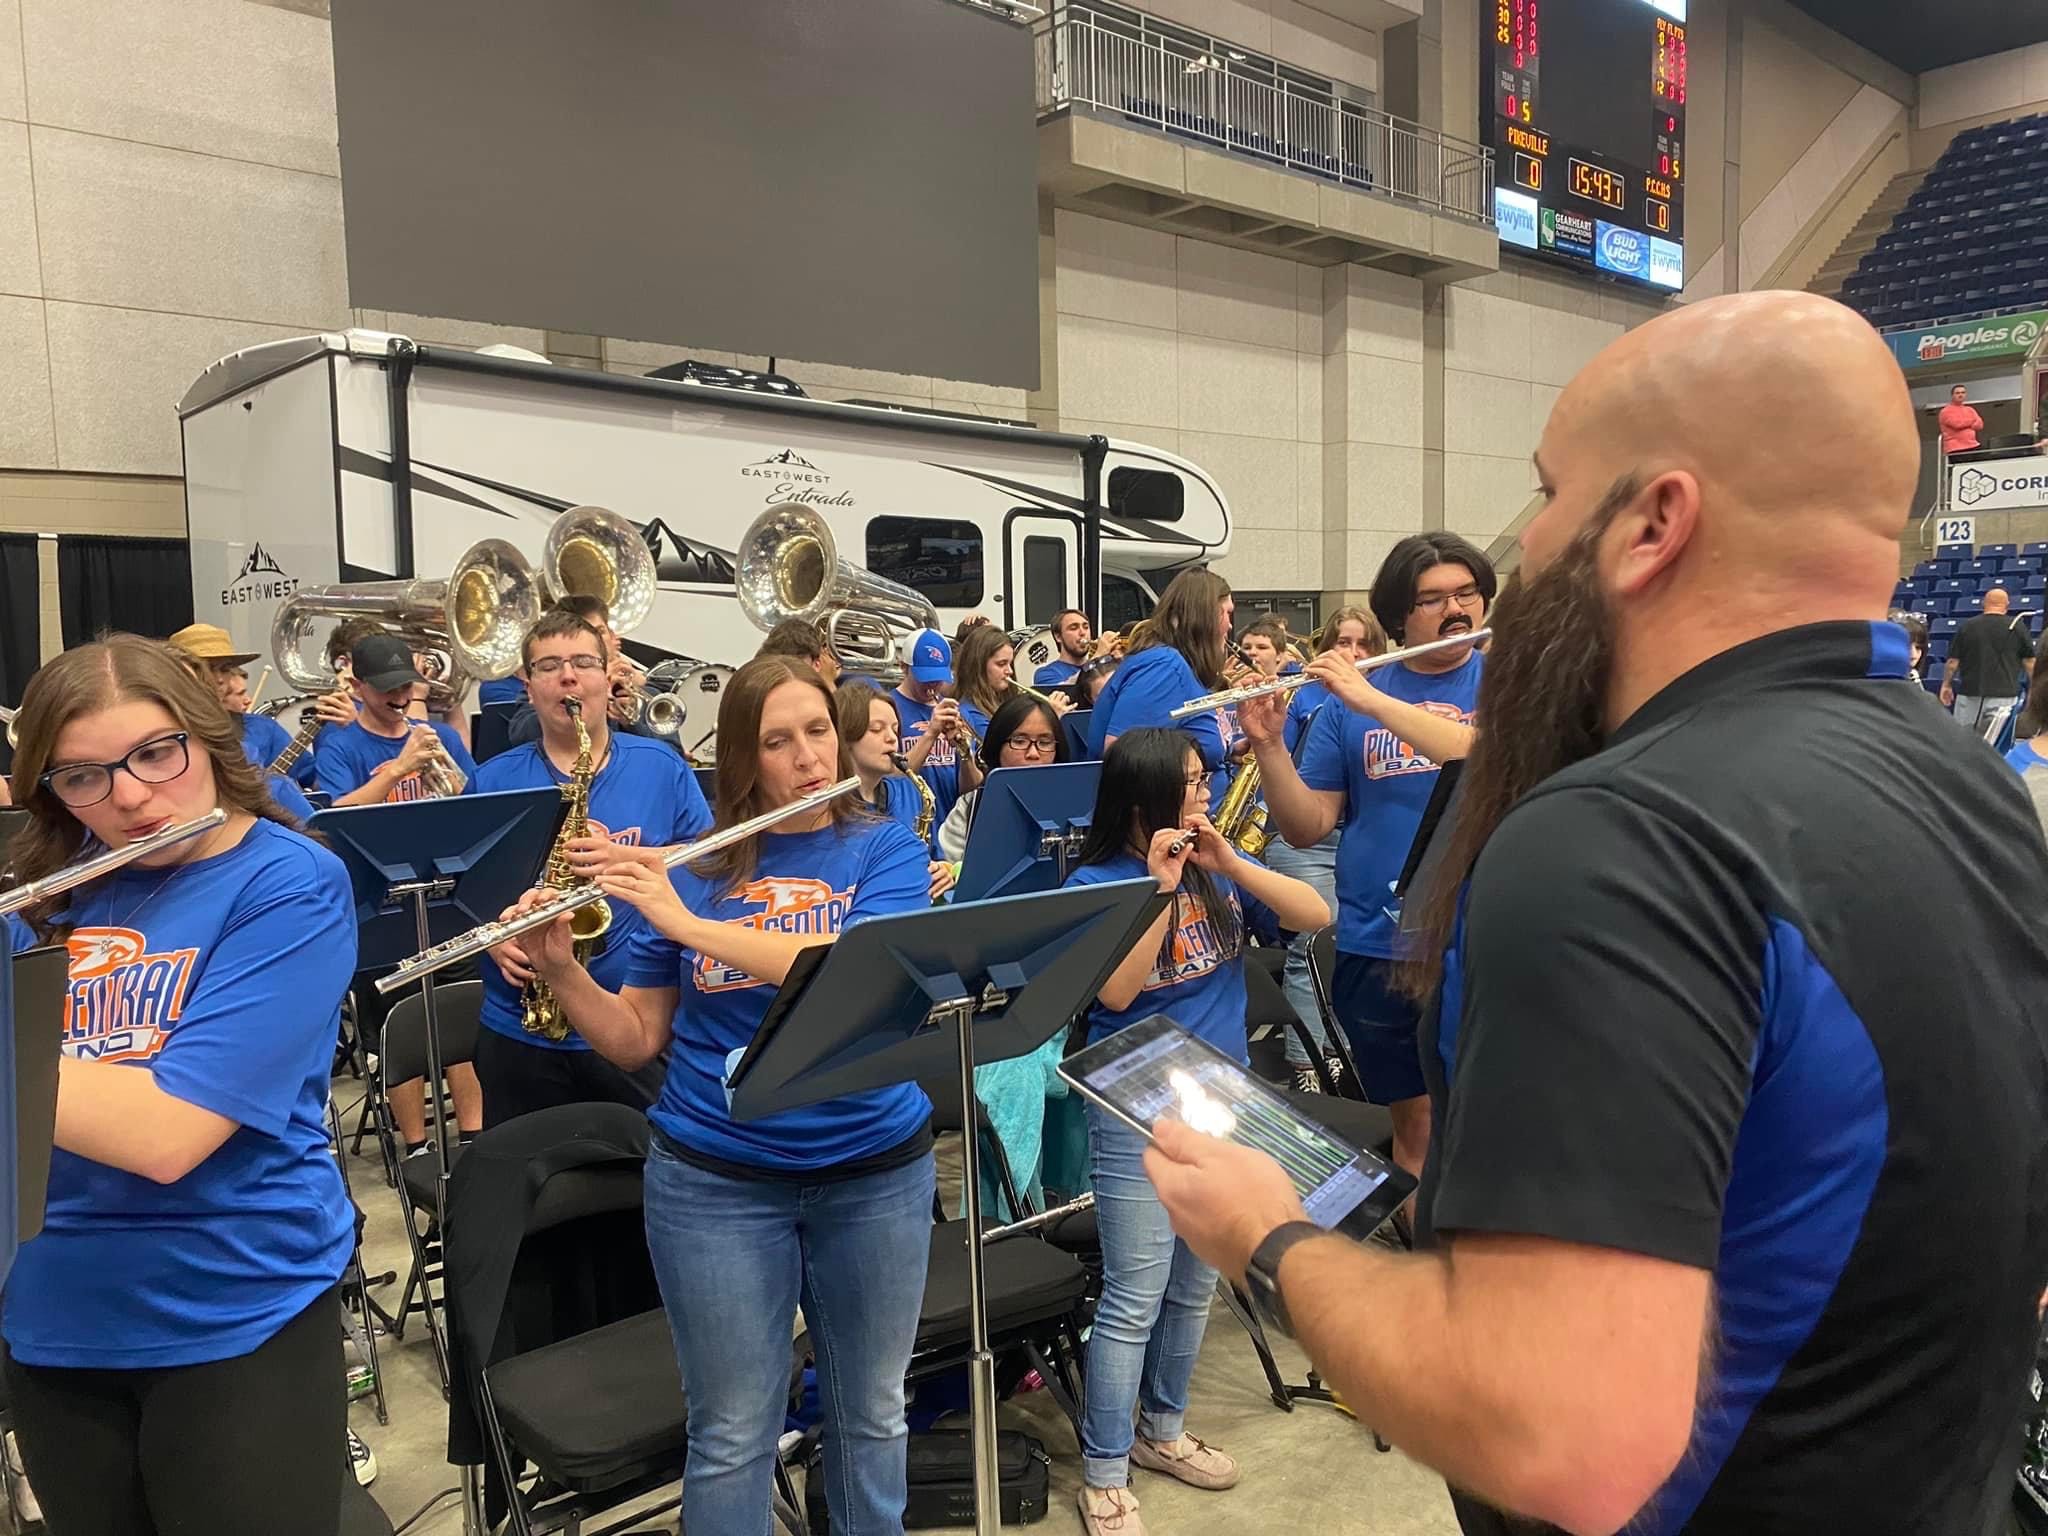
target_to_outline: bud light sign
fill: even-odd
[[[1650,244],[1646,234],[1598,220],[1594,256],[1596,266],[1603,270],[1625,277],[1647,280],[1650,274]]]

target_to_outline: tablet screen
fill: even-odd
[[[1134,1041],[1115,1036],[1072,1058],[1064,1074],[1090,1095],[1143,1128],[1168,1114],[1198,1130],[1260,1150],[1272,1158],[1288,1173],[1312,1221],[1334,1229],[1351,1218],[1369,1216],[1368,1231],[1406,1194],[1406,1175],[1398,1175],[1401,1186],[1372,1201],[1397,1172],[1371,1153],[1357,1150],[1305,1117],[1227,1057],[1174,1027],[1153,1033],[1142,1024],[1123,1034],[1148,1036]]]

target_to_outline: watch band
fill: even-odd
[[[1325,1229],[1309,1221],[1297,1220],[1284,1223],[1272,1230],[1261,1242],[1248,1263],[1246,1277],[1252,1302],[1262,1321],[1291,1338],[1294,1330],[1280,1289],[1279,1272],[1284,1255],[1299,1242],[1312,1238],[1328,1235]]]

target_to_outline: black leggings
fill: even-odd
[[[190,1366],[132,1370],[28,1366],[8,1359],[5,1374],[26,1470],[52,1536],[337,1536],[345,1472],[347,1409],[338,1291],[329,1290],[263,1345],[241,1357]]]
[[[516,1041],[492,1029],[479,1026],[473,1062],[483,1095],[483,1128],[488,1130],[520,1116],[558,1105],[583,1102],[609,1102],[644,1111],[659,1098],[666,1074],[666,1053],[632,1073],[617,1067],[594,1051],[563,1051]]]

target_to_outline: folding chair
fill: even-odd
[[[401,1159],[398,1189],[412,1260],[390,1328],[394,1338],[402,1339],[407,1320],[415,1311],[425,1316],[444,1396],[449,1392],[450,1377],[445,1331],[433,1287],[442,1280],[442,1236],[435,1224],[437,1159],[430,1153]],[[382,1036],[378,1078],[380,1120],[388,1121],[389,1087],[426,1076],[428,1065],[425,1001],[417,992],[400,1000],[387,1017]],[[440,1029],[439,1049],[443,1068],[471,1061],[475,1054],[482,996],[480,981],[466,981],[436,987],[436,1008]],[[429,1085],[441,1098],[441,1124],[451,1132],[455,1123],[453,1106],[444,1082]],[[466,1148],[459,1141],[448,1148],[448,1164],[452,1172]]]
[[[356,1234],[350,1260],[340,1282],[344,1307],[354,1311],[359,1322],[376,1414],[380,1426],[389,1422],[388,1407],[378,1356],[376,1334],[379,1323],[389,1321],[375,1306],[369,1294],[371,1282],[364,1268],[361,1241],[363,1224],[361,1210],[354,1201],[347,1159],[342,1150],[342,1135],[338,1111],[330,1097],[328,1113],[331,1146],[341,1171],[345,1192],[356,1215]],[[395,1281],[395,1272],[386,1272],[373,1283],[385,1284]]]
[[[1039,1373],[1059,1406],[1080,1433],[1080,1367],[1090,1275],[1080,1260],[1050,1243],[1036,1230],[996,1240],[1001,1259],[985,1266],[988,1336],[995,1356],[1021,1353]],[[964,1366],[971,1352],[966,1222],[936,1213],[930,1239],[925,1294],[907,1380],[913,1383]],[[963,1132],[964,1124],[958,1083],[924,1083],[933,1104],[934,1132]],[[982,1149],[1001,1159],[998,1137],[984,1132]],[[1006,1194],[1021,1203],[1013,1179]]]
[[[1327,1081],[1327,1071],[1323,1072],[1325,1093],[1364,1101],[1364,1090],[1348,1038],[1335,1015],[1332,989],[1336,959],[1335,925],[1329,925],[1313,934],[1309,948],[1309,972],[1317,1006],[1322,1016],[1330,1051],[1340,1062],[1343,1082],[1333,1085]],[[1311,1048],[1311,1058],[1321,1064],[1320,1055]]]
[[[493,1474],[486,1527],[496,1529],[496,1503],[504,1502],[514,1536],[580,1528],[582,1522],[680,1481],[687,1452],[687,1409],[674,1344],[660,1303],[644,1232],[644,1164],[649,1131],[643,1114],[617,1104],[562,1105],[515,1119],[477,1136],[448,1187],[450,1317],[459,1389],[450,1421],[449,1460],[465,1466],[486,1455]],[[777,1509],[787,1528],[797,1531],[795,1491],[778,1465]],[[502,1223],[518,1211],[519,1239],[507,1253]],[[655,1511],[643,1509],[610,1529],[639,1524]]]

